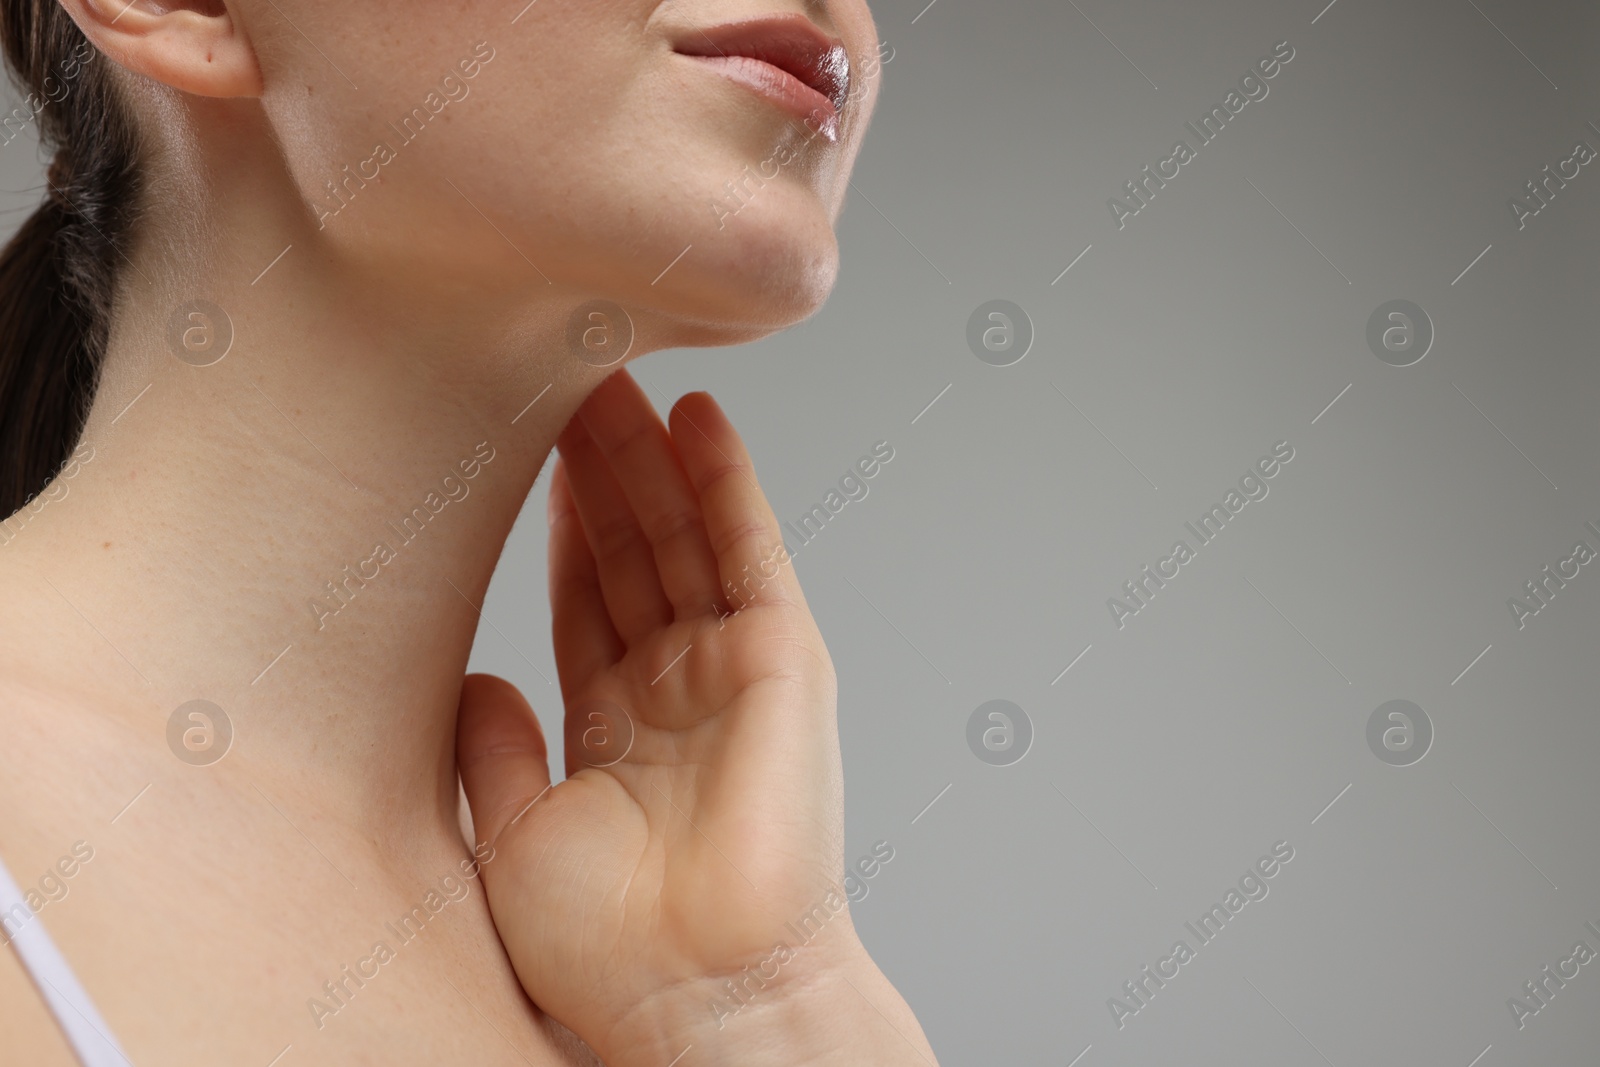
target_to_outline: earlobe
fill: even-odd
[[[225,0],[58,0],[91,43],[108,58],[129,71],[184,92],[207,97],[259,97],[264,85],[259,61],[239,19]]]

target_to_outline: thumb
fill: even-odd
[[[532,708],[516,687],[500,677],[479,673],[465,676],[458,709],[456,758],[478,841],[492,843],[551,787],[545,740]]]

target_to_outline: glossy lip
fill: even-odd
[[[760,93],[801,119],[833,143],[838,141],[840,115],[849,97],[850,73],[848,54],[841,41],[826,36],[805,16],[794,14],[751,19],[690,32],[674,43],[674,51],[708,65],[721,74]]]

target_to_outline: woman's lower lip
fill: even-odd
[[[709,65],[718,73],[761,94],[795,116],[806,121],[809,128],[833,143],[838,142],[840,118],[838,109],[830,99],[781,68],[748,56],[703,56],[691,55],[686,57]]]

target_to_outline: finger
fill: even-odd
[[[652,547],[663,589],[680,619],[714,611],[719,582],[717,563],[706,535],[699,499],[684,470],[669,433],[637,382],[623,369],[604,381],[578,412],[609,464]]]
[[[612,473],[610,467],[580,419],[573,418],[557,442],[567,467],[567,476],[589,547],[595,559],[600,586],[612,624],[623,641],[631,645],[673,621],[673,608],[662,589],[653,552],[632,509]]]
[[[619,660],[627,648],[613,626],[602,593],[595,560],[584,533],[563,460],[558,455],[552,472],[548,508],[550,531],[548,558],[554,652],[563,694],[573,691],[596,673]]]
[[[735,610],[762,602],[804,603],[774,514],[755,478],[752,462],[740,436],[711,395],[700,392],[684,395],[671,411],[671,432],[686,472],[699,496],[709,543],[717,559],[723,595]]]
[[[546,744],[534,712],[515,685],[488,674],[469,674],[464,678],[458,711],[456,758],[478,841],[493,843],[546,793],[550,786]]]

